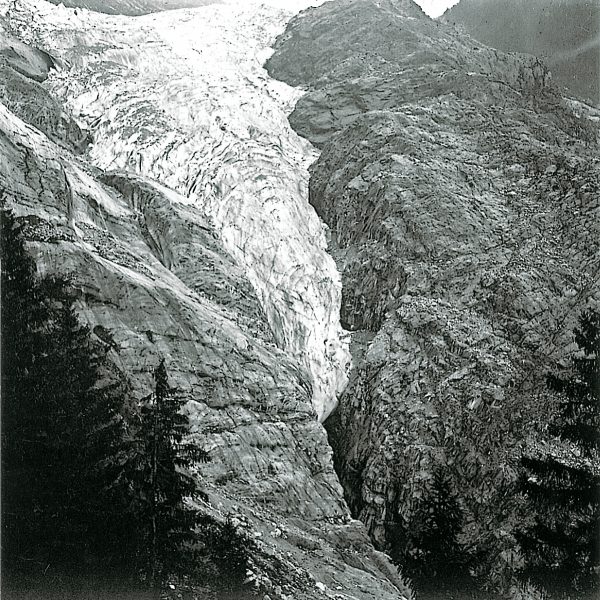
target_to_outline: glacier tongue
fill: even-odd
[[[53,73],[48,83],[54,92],[63,97],[75,115],[92,129],[95,140],[90,152],[94,164],[104,169],[128,169],[162,182],[197,203],[211,219],[230,253],[245,267],[265,311],[278,345],[295,357],[313,376],[313,406],[322,420],[335,408],[336,396],[346,384],[350,360],[348,340],[339,324],[341,285],[336,266],[327,252],[326,230],[307,201],[308,167],[316,158],[316,150],[293,132],[286,119],[300,92],[282,83],[270,79],[262,66],[270,52],[269,47],[291,17],[290,5],[297,9],[322,2],[305,0],[238,1],[135,17],[110,16],[54,6],[40,0],[26,0],[20,3],[38,17],[27,24],[28,34],[56,54],[66,67]]]

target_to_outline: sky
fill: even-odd
[[[415,0],[415,2],[421,6],[421,7],[429,16],[434,17],[440,16],[446,9],[458,3],[459,0]]]

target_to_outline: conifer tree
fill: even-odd
[[[193,462],[207,461],[207,453],[184,440],[190,425],[181,410],[183,403],[169,387],[164,361],[155,369],[155,391],[134,415],[123,408],[130,391],[108,359],[106,347],[92,339],[89,329],[78,322],[68,280],[36,277],[35,263],[25,250],[22,230],[12,213],[2,209],[1,249],[2,255],[2,424],[2,576],[35,577],[43,573],[118,578],[132,584],[139,576],[157,588],[171,575],[194,574],[196,553],[203,563],[234,573],[236,583],[244,575],[249,543],[228,524],[223,525],[189,507],[186,501],[194,497],[206,498],[187,471]]]
[[[171,575],[178,575],[186,571],[193,561],[193,547],[198,538],[195,529],[201,519],[198,512],[187,505],[186,500],[202,495],[192,478],[187,471],[193,462],[208,460],[207,453],[183,440],[189,429],[188,419],[181,411],[183,403],[169,387],[165,364],[162,360],[155,372],[155,392],[145,399],[141,411],[141,424],[137,437],[138,450],[135,469],[137,473],[137,489],[135,493],[139,506],[136,510],[140,535],[138,541],[140,570],[143,577],[151,587],[158,587]]]
[[[547,386],[561,396],[558,414],[549,427],[549,434],[554,437],[549,443],[530,450],[522,459],[523,473],[520,486],[530,500],[536,523],[522,534],[520,541],[531,566],[563,571],[581,581],[600,566],[600,382],[600,313],[589,311],[581,316],[579,326],[575,331],[575,340],[581,352],[572,360],[572,373],[565,378],[552,374],[547,378]]]
[[[408,573],[413,576],[440,576],[445,577],[453,575],[460,561],[460,547],[458,538],[463,522],[463,516],[450,480],[443,472],[442,468],[438,467],[434,472],[430,493],[421,502],[415,518],[411,521],[403,558],[401,561]]]
[[[91,564],[122,565],[122,541],[127,535],[125,524],[125,485],[118,483],[121,469],[116,458],[123,438],[123,420],[120,413],[125,387],[111,370],[104,347],[92,339],[88,328],[79,324],[73,306],[74,300],[64,279],[36,278],[34,262],[25,251],[21,229],[11,212],[2,209],[2,216],[2,521],[2,563],[9,571],[24,570],[32,573],[50,570],[84,571]]]

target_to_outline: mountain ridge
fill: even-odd
[[[600,106],[600,7],[597,2],[586,0],[538,0],[530,2],[519,0],[503,0],[499,2],[487,2],[483,0],[461,0],[461,2],[447,10],[440,18],[443,22],[459,25],[470,35],[481,42],[506,52],[525,52],[543,58],[550,67],[557,84],[564,86],[577,96]]]

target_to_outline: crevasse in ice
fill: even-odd
[[[36,15],[22,33],[40,43],[59,58],[62,68],[53,73],[47,85],[64,99],[76,117],[93,130],[94,144],[90,151],[93,162],[103,169],[129,169],[157,180],[200,205],[213,222],[228,250],[245,268],[260,299],[279,346],[295,356],[309,372],[313,383],[313,404],[321,420],[335,407],[336,396],[346,384],[350,358],[347,339],[339,324],[340,278],[327,249],[326,229],[307,202],[308,167],[317,156],[315,149],[294,133],[286,120],[301,92],[270,78],[262,67],[277,34],[281,33],[294,11],[322,2],[305,0],[230,1],[199,8],[163,12],[140,17],[110,16],[52,5],[42,0],[23,0],[20,8]]]

